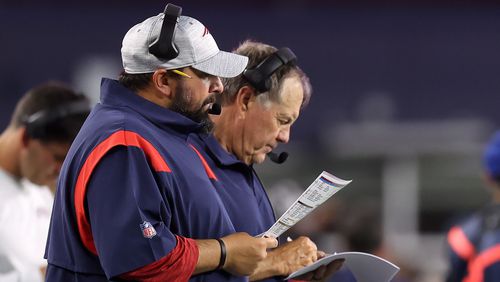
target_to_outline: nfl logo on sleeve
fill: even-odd
[[[157,234],[155,229],[154,228],[149,221],[145,221],[140,225],[142,232],[143,236],[146,238],[150,239],[156,235]]]

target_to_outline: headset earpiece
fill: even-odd
[[[50,127],[62,120],[66,118],[71,116],[82,115],[87,115],[90,111],[90,106],[88,100],[78,100],[80,101],[75,101],[64,104],[55,108],[39,111],[29,116],[24,119],[24,125],[26,129],[26,133],[30,138],[39,139],[45,139],[50,137],[51,133]]]
[[[255,67],[251,69],[248,69],[243,72],[243,75],[247,80],[259,93],[263,93],[269,91],[271,87],[271,79],[272,74],[276,72],[280,68],[285,65],[290,64],[295,64],[297,59],[294,53],[290,49],[285,47],[280,49],[265,59]]]
[[[164,18],[159,37],[149,48],[149,52],[157,57],[162,59],[169,60],[176,58],[178,55],[178,51],[174,43],[175,29],[177,21],[180,16],[182,12],[182,8],[178,6],[168,3],[165,8],[164,13]]]

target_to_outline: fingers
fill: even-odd
[[[304,236],[300,236],[296,241],[300,244],[300,250],[297,252],[305,259],[303,262],[305,266],[314,262],[318,259],[318,255],[317,248],[316,244],[309,238]]]
[[[316,270],[314,272],[313,278],[317,280],[319,280],[325,277],[325,274],[327,270],[327,267],[324,265],[322,265]]]
[[[327,281],[327,280],[330,276],[341,268],[345,259],[339,259],[329,263],[328,265],[323,265],[318,268],[315,270],[302,275],[296,278],[300,279],[298,280],[315,281]]]
[[[278,242],[276,238],[266,237],[264,238],[262,238],[265,242],[267,248],[276,248],[278,246]]]
[[[332,261],[329,265],[328,263],[325,274],[325,277],[327,277],[339,270],[342,266],[345,260],[346,259],[340,259]]]
[[[314,251],[312,251],[311,259],[312,259],[311,263],[313,263],[318,260],[318,253],[315,249]]]
[[[223,238],[226,244],[227,252],[226,263],[224,269],[225,270],[230,273],[241,276],[241,275],[245,276],[252,275],[257,269],[261,261],[267,258],[267,249],[269,248],[276,247],[278,243],[275,238],[256,238],[244,232],[237,232],[224,237]]]
[[[293,279],[296,279],[300,281],[312,281],[314,276],[314,272],[309,272],[307,273],[306,273],[295,278]]]
[[[314,271],[311,282],[312,281],[325,281],[334,273],[340,269],[343,264],[344,260],[345,259],[340,259],[332,262],[327,265],[323,265]]]

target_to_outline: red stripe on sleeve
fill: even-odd
[[[467,260],[473,257],[475,253],[475,249],[473,245],[469,240],[463,231],[460,227],[456,226],[449,230],[448,237],[448,242],[452,249],[458,256],[464,260]]]
[[[195,269],[199,255],[199,250],[195,240],[179,236],[176,235],[177,245],[168,255],[157,261],[130,272],[120,275],[121,279],[150,282],[177,281],[182,282],[189,280]]]
[[[211,179],[218,180],[216,176],[208,164],[205,159],[201,154],[194,146],[190,144],[189,146],[196,152],[202,163],[204,167],[208,177]]]
[[[485,269],[491,265],[500,261],[500,244],[498,244],[480,253],[469,265],[468,269],[469,275],[462,281],[469,282],[482,282],[484,278],[484,273]]]
[[[119,146],[132,146],[141,148],[144,152],[149,162],[154,169],[159,172],[172,172],[160,154],[151,143],[136,133],[129,131],[122,130],[114,133],[95,147],[87,158],[80,171],[76,182],[74,196],[74,201],[77,223],[81,240],[86,248],[95,255],[97,254],[91,231],[90,225],[85,212],[85,198],[87,185],[92,173],[96,166],[105,154],[114,147]]]

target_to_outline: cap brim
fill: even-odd
[[[219,51],[217,54],[209,59],[191,66],[192,67],[200,71],[216,76],[220,77],[227,78],[235,77],[242,73],[246,67],[248,63],[248,57],[236,54],[223,51]]]

